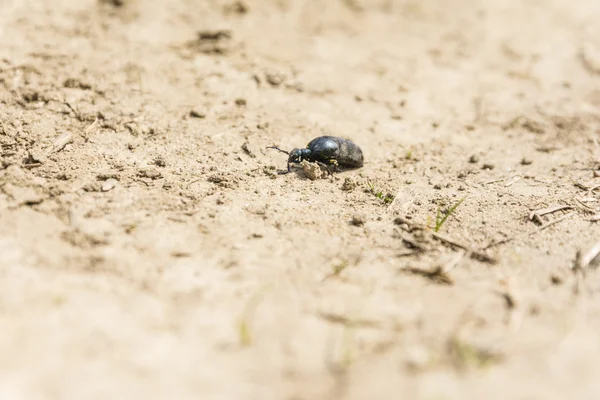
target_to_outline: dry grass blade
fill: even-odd
[[[509,181],[505,184],[505,187],[509,187],[522,179],[523,178],[519,176],[515,176]]]
[[[579,257],[577,257],[576,268],[585,269],[595,266],[600,262],[600,242],[598,242],[585,253],[582,254],[579,250]]]
[[[345,326],[349,326],[365,328],[381,329],[381,324],[375,321],[366,319],[354,319],[347,316],[334,313],[320,312],[318,315],[325,320],[331,323],[344,325]]]
[[[597,211],[597,210],[589,206],[582,201],[582,199],[575,199],[575,200],[579,206],[580,209],[585,212],[590,213],[594,213],[594,215]]]
[[[555,224],[564,220],[565,219],[570,217],[575,214],[575,212],[571,212],[553,220],[546,223],[539,227],[539,230],[538,230],[534,232],[530,233],[530,235],[534,234],[551,226]]]
[[[463,250],[458,253],[454,258],[444,265],[439,265],[435,267],[429,271],[417,268],[408,268],[404,269],[404,271],[427,278],[437,283],[449,285],[454,285],[454,279],[448,273],[457,266],[463,258],[468,252]]]
[[[582,183],[576,182],[574,185],[579,188],[586,191],[587,193],[587,195],[589,195],[594,191],[598,189],[600,189],[600,185],[598,185],[590,186]]]
[[[487,185],[500,182],[506,181],[509,178],[503,178],[499,179],[496,179],[488,181],[483,182],[480,184],[484,185]]]
[[[505,187],[508,187],[520,180],[523,179],[519,176],[517,175],[513,175],[508,177],[495,179],[487,181],[482,182],[481,185],[485,186],[490,184],[508,181],[505,185]]]
[[[482,252],[471,249],[470,247],[453,239],[435,232],[432,232],[432,236],[437,239],[451,245],[462,249],[469,253],[471,258],[484,262],[492,264],[498,263],[496,259]]]
[[[548,214],[554,213],[558,211],[570,209],[574,208],[573,207],[569,205],[557,205],[559,206],[555,206],[537,210],[531,212],[529,216],[530,220],[538,222],[539,224],[543,224],[541,217]]]
[[[588,220],[592,222],[595,222],[600,221],[600,214],[596,214],[592,216],[588,219]]]
[[[568,218],[574,215],[576,212],[571,212],[553,220],[545,223],[538,228],[524,234],[512,236],[500,241],[491,243],[484,248],[484,250],[503,244],[505,244],[514,240],[527,238],[528,237],[537,234],[543,230]]]
[[[94,131],[98,126],[98,118],[96,118],[94,122],[87,127],[84,131],[86,137],[89,133],[90,133]]]
[[[454,280],[445,272],[441,266],[437,266],[431,270],[427,270],[419,268],[410,267],[404,268],[400,271],[420,276],[429,279],[433,282],[448,285],[454,285]]]
[[[54,140],[53,144],[47,153],[48,155],[55,152],[58,152],[64,149],[66,145],[72,141],[73,137],[72,133],[70,132],[66,132],[64,133]]]

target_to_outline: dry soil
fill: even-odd
[[[600,278],[595,271],[594,248],[599,239],[600,131],[600,2],[596,0],[168,0],[2,0],[0,8],[0,399],[296,399],[596,399],[600,397]],[[350,138],[364,149],[365,167],[310,180],[301,168],[281,176],[287,156],[264,147],[301,148],[315,137],[328,134]]]

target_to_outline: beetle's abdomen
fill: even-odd
[[[354,143],[347,139],[331,136],[321,136],[308,143],[307,147],[311,152],[311,157],[313,161],[329,162],[329,161],[333,160],[337,161],[337,164],[342,166],[357,167],[363,167],[363,154],[361,149]]]
[[[338,156],[337,160],[340,165],[344,165],[354,167],[362,167],[364,162],[363,152],[360,147],[351,141],[347,139],[339,138],[333,138],[338,143],[339,149]]]

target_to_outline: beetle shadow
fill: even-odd
[[[301,166],[292,166],[291,172],[286,169],[280,169],[276,170],[277,174],[281,176],[286,175],[293,173],[300,179],[305,180],[310,180],[306,174]],[[351,167],[343,166],[345,167],[337,166],[336,170],[332,170],[329,176],[334,176],[337,174],[343,173],[360,169],[360,167]],[[323,168],[322,169],[323,172],[328,173]]]

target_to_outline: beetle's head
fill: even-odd
[[[290,164],[293,163],[299,163],[310,158],[311,152],[311,150],[307,148],[303,148],[301,149],[294,149],[289,153],[288,164],[288,172],[290,169]]]
[[[299,163],[304,160],[310,160],[311,150],[307,148],[299,149],[294,149],[290,152],[281,149],[275,146],[268,147],[269,148],[277,150],[289,155],[288,156],[287,173],[291,172],[291,163]]]

